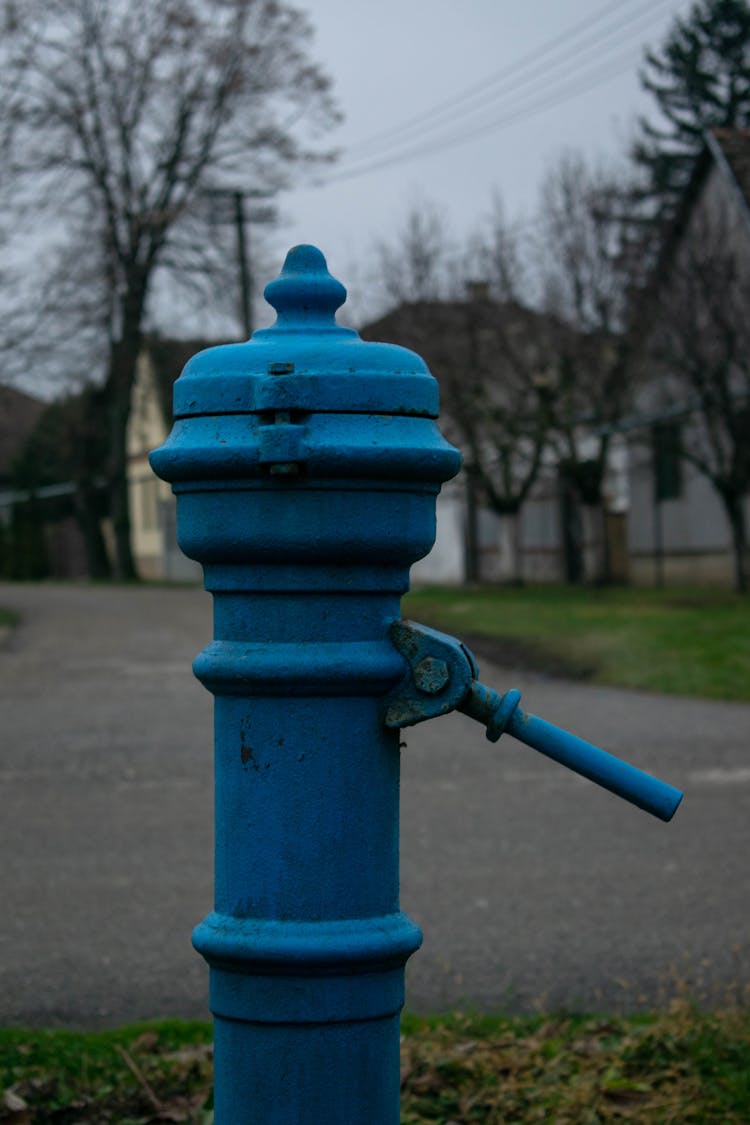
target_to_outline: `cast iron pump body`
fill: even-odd
[[[506,730],[667,820],[680,800],[677,791],[519,710],[517,692],[500,697],[478,683],[473,659],[458,640],[400,620],[400,596],[407,590],[410,564],[428,553],[435,539],[435,499],[442,483],[457,474],[461,457],[437,429],[438,388],[422,359],[404,348],[365,342],[334,319],[346,293],[314,246],[291,249],[281,273],[264,291],[278,318],[246,343],[212,348],[192,358],[174,387],[174,430],[150,462],[177,494],[179,546],[200,563],[214,600],[214,639],[194,662],[195,674],[215,696],[215,908],[194,932],[194,944],[210,965],[210,1004],[215,1017],[215,1125],[396,1125],[399,1119],[399,1025],[405,962],[421,943],[421,931],[398,907],[399,727],[459,708],[481,719],[493,739]]]

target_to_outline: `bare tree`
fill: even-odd
[[[681,422],[680,449],[681,457],[707,478],[721,499],[731,530],[736,590],[748,591],[747,533],[745,503],[750,487],[750,324],[747,311],[750,305],[750,232],[724,207],[710,202],[697,210],[680,242],[665,256],[659,280],[652,295],[653,305],[645,353],[653,377],[651,407],[661,408]]]
[[[512,580],[519,583],[523,580],[520,534],[521,511],[539,477],[549,436],[550,412],[548,373],[549,320],[515,302],[498,303],[472,285],[463,313],[464,360],[460,366],[447,366],[441,383],[446,409],[460,437],[465,455],[464,465],[469,484],[504,523],[510,548]]]
[[[531,306],[537,303],[536,284],[531,267],[532,247],[529,222],[509,222],[506,214],[504,202],[499,191],[495,189],[492,194],[490,208],[469,236],[462,262],[463,277],[479,277],[488,287],[490,293],[497,301],[510,301]]]
[[[409,207],[401,225],[389,239],[380,239],[375,246],[375,275],[373,279],[384,304],[391,306],[402,303],[445,300],[455,289],[455,250],[448,229],[446,217],[434,203],[428,200],[420,200]]]
[[[137,359],[147,319],[167,274],[185,284],[201,284],[221,264],[216,242],[206,238],[206,188],[254,187],[272,193],[287,183],[292,169],[323,157],[316,138],[337,119],[326,76],[309,59],[310,24],[298,10],[276,0],[26,0],[22,6],[7,0],[1,53],[0,142],[17,225],[30,219],[26,259],[41,258],[45,275],[31,298],[64,340],[80,325],[90,337],[89,366],[103,378],[108,418],[110,503],[116,542],[116,572],[124,579],[136,575],[130,545],[125,436]]]
[[[634,371],[632,338],[628,331],[632,294],[637,281],[636,257],[632,245],[628,186],[610,173],[589,167],[580,155],[568,152],[552,169],[542,187],[540,215],[540,268],[543,305],[558,324],[554,363],[556,369],[551,435],[561,469],[563,486],[571,489],[581,504],[597,514],[597,579],[608,578],[607,541],[603,501],[612,433],[631,401]]]
[[[501,517],[508,530],[514,579],[522,578],[518,534],[520,512],[540,472],[549,424],[548,384],[545,374],[551,342],[549,319],[523,305],[517,297],[526,287],[522,271],[522,251],[514,230],[506,223],[498,197],[489,216],[460,253],[446,239],[433,211],[415,208],[403,231],[403,241],[391,243],[385,264],[391,292],[401,303],[386,316],[362,331],[366,337],[392,340],[421,354],[440,383],[443,427],[464,451],[464,470],[470,511],[480,499]],[[468,522],[467,577],[478,578],[470,514]],[[423,260],[429,267],[420,272],[415,267]]]

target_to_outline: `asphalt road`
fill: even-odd
[[[596,688],[483,666],[483,679],[499,688],[520,687],[525,706],[684,788],[686,799],[671,825],[654,820],[509,739],[492,747],[477,724],[461,716],[449,716],[410,731],[402,760],[402,905],[423,927],[426,943],[410,962],[407,1005],[423,1012],[465,1007],[494,1010],[634,1008],[659,1004],[682,992],[708,1003],[737,998],[750,989],[750,750],[750,707]],[[192,927],[211,907],[211,697],[191,678],[190,660],[210,639],[210,597],[199,590],[0,585],[0,603],[19,612],[21,624],[0,642],[0,849],[0,1024],[98,1026],[162,1015],[206,1016],[207,972],[188,940]]]

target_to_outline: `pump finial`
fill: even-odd
[[[264,293],[266,299],[276,310],[278,315],[277,324],[287,326],[302,320],[308,327],[311,319],[320,321],[321,327],[335,323],[335,312],[346,300],[346,288],[328,272],[326,260],[321,251],[315,246],[303,244],[294,247],[288,252],[280,275],[266,286]]]

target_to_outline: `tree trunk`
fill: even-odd
[[[465,511],[465,581],[472,584],[481,581],[478,534],[477,481],[471,472],[466,472],[465,477],[465,498],[466,502]]]
[[[606,513],[604,504],[600,501],[596,505],[592,504],[585,505],[589,517],[587,522],[593,535],[593,572],[590,577],[589,581],[596,585],[607,585],[611,579],[609,553],[609,546],[607,534]]]
[[[131,544],[131,528],[127,471],[127,451],[126,440],[130,403],[129,389],[119,388],[114,392],[111,406],[110,447],[110,508],[113,527],[115,553],[114,574],[117,579],[127,581],[137,580],[138,576]]]
[[[740,593],[747,593],[748,587],[747,562],[747,545],[746,524],[743,503],[743,496],[735,493],[721,493],[731,528],[734,563],[735,590]]]
[[[89,575],[92,579],[99,580],[111,578],[112,570],[101,530],[96,492],[80,483],[74,496],[74,506],[75,516],[83,536]]]
[[[565,581],[570,584],[580,584],[584,578],[583,532],[581,506],[579,498],[568,473],[562,468],[560,474],[560,512],[564,574]]]
[[[133,581],[139,578],[132,552],[128,478],[127,473],[127,428],[130,414],[132,390],[135,379],[137,362],[142,340],[140,329],[140,312],[123,329],[122,338],[112,345],[107,389],[109,413],[110,461],[109,483],[110,505],[115,547],[114,574],[118,580]]]
[[[519,586],[524,584],[521,545],[520,511],[508,511],[501,513],[503,532],[503,538],[507,536],[508,552],[510,563],[508,579],[509,584]]]

